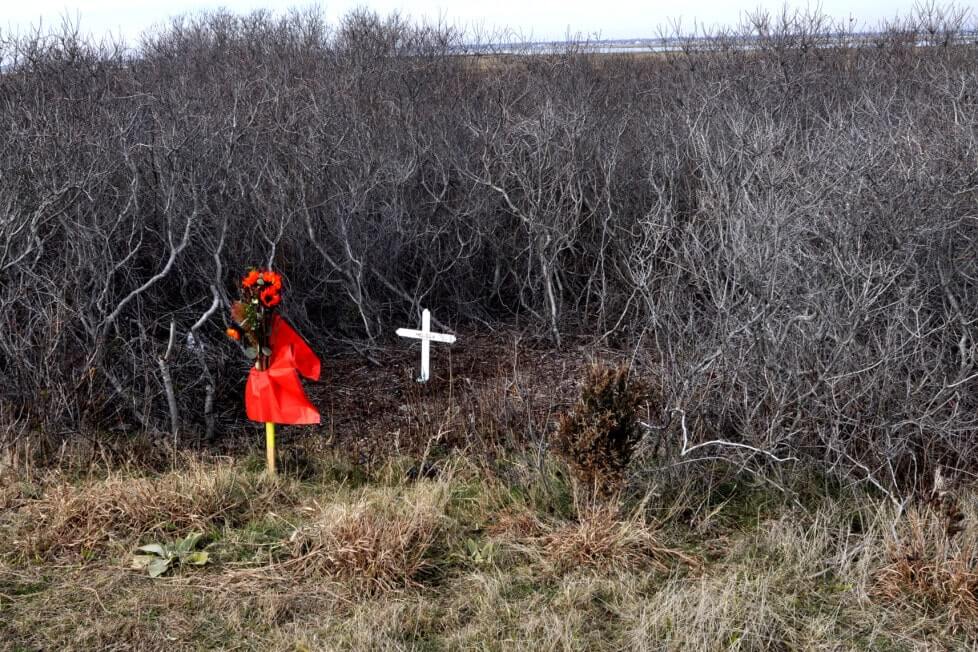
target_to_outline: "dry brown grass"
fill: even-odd
[[[445,522],[445,508],[448,497],[448,488],[446,482],[423,482],[405,490],[392,489],[364,494],[351,503],[334,502],[325,504],[317,503],[307,509],[308,523],[296,529],[290,538],[287,546],[288,558],[268,569],[274,573],[303,578],[324,577],[339,581],[356,592],[377,593],[417,584],[416,579],[431,563],[428,554]]]
[[[11,510],[19,503],[22,498],[22,488],[13,482],[6,482],[0,481],[0,511]]]
[[[682,512],[668,501],[692,502],[688,491],[657,496],[656,511],[635,503],[577,502],[548,474],[549,490],[528,491],[529,462],[509,482],[455,462],[435,480],[410,481],[398,466],[354,484],[341,479],[302,484],[276,483],[226,464],[200,464],[151,478],[119,474],[72,484],[60,480],[20,487],[7,514],[0,515],[0,642],[27,649],[251,649],[260,650],[461,649],[605,650],[960,649],[978,642],[973,608],[976,537],[972,504],[961,532],[946,538],[946,513],[921,506],[900,517],[877,497],[823,497],[808,510],[770,495],[738,505],[739,493],[726,498],[711,513],[711,528],[678,518],[658,522],[645,514]],[[220,527],[209,547],[214,563],[155,579],[124,569],[113,554],[80,555],[81,551],[128,552],[139,537],[174,538],[177,528]],[[495,546],[488,559],[474,560],[465,544],[468,538]],[[16,531],[21,546],[33,541],[45,558],[22,554],[2,532]]]
[[[755,523],[757,528],[747,533],[732,533],[713,543],[718,555],[700,574],[668,578],[652,599],[633,599],[631,590],[625,586],[620,599],[626,616],[628,648],[636,650],[694,650],[877,649],[873,631],[865,632],[852,616],[873,611],[858,599],[861,582],[850,555],[852,543],[838,528],[845,520],[845,512],[831,505],[810,515],[789,513]],[[870,616],[879,620],[879,612]]]
[[[570,522],[548,522],[529,512],[512,511],[504,513],[496,522],[490,531],[499,540],[527,553],[549,572],[558,575],[581,569],[599,572],[606,572],[641,569],[666,573],[680,566],[697,569],[700,565],[696,558],[677,549],[661,544],[661,535],[645,515],[644,506],[623,517],[621,506],[614,502],[593,502],[578,506],[578,519]]]
[[[946,614],[952,627],[978,632],[978,529],[973,520],[965,521],[959,531],[957,520],[945,507],[927,504],[909,507],[904,517],[888,533],[885,543],[885,562],[877,573],[873,594],[877,599],[907,602],[928,612],[940,612]]]
[[[46,487],[41,498],[23,501],[13,519],[11,539],[5,546],[5,553],[31,557],[51,558],[66,554],[90,554],[110,548],[114,543],[132,544],[147,536],[180,536],[190,531],[240,524],[277,506],[294,502],[294,488],[286,481],[271,480],[261,474],[245,473],[228,464],[207,465],[196,464],[154,477],[137,477],[113,475],[101,480],[79,484],[61,481]]]

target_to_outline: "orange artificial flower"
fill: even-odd
[[[242,281],[242,287],[247,288],[253,287],[259,279],[260,275],[257,270],[253,270],[249,272],[249,273]]]
[[[230,327],[226,329],[226,333],[228,337],[236,341],[240,341],[241,335],[237,329]]]
[[[275,306],[282,301],[277,289],[273,287],[269,287],[261,292],[260,297],[261,301],[265,306],[270,308]]]

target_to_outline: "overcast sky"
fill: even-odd
[[[735,25],[741,11],[763,7],[778,9],[784,5],[783,0],[687,0],[681,2],[655,2],[631,0],[378,0],[341,0],[318,4],[331,20],[354,8],[366,6],[382,14],[397,11],[418,19],[443,18],[454,25],[489,28],[508,27],[537,40],[560,40],[567,34],[606,38],[655,37],[657,26],[666,24],[672,19],[681,18],[684,26],[691,26],[694,20],[711,25]],[[132,41],[144,30],[176,14],[223,7],[239,13],[259,8],[281,10],[293,6],[307,7],[316,3],[248,0],[227,0],[220,2],[205,0],[172,0],[166,1],[120,0],[1,0],[5,6],[0,11],[0,31],[22,31],[43,20],[43,27],[59,26],[65,16],[79,20],[82,31],[96,34],[113,33]],[[881,20],[908,13],[914,5],[914,0],[824,0],[820,4],[823,12],[836,18],[852,19],[869,28],[875,27]],[[808,7],[817,4],[789,0],[789,6]]]

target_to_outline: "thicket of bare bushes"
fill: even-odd
[[[660,376],[670,410],[670,437],[741,442],[777,456],[796,455],[893,488],[928,474],[934,465],[973,471],[978,429],[978,242],[978,53],[965,12],[927,9],[867,40],[819,15],[755,16],[738,29],[686,41],[676,55],[595,55],[573,45],[556,54],[459,56],[465,37],[451,29],[358,13],[330,26],[313,13],[277,17],[216,14],[180,20],[145,37],[137,53],[72,35],[0,38],[0,414],[12,433],[96,432],[110,427],[212,434],[238,415],[243,358],[223,337],[230,288],[245,266],[270,262],[287,277],[286,314],[320,348],[336,337],[369,345],[427,305],[449,323],[516,324],[554,340],[578,333],[637,345],[647,370]],[[696,452],[766,458],[748,449],[714,445]],[[172,423],[163,388],[176,388],[179,424]]]

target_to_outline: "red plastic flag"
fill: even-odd
[[[308,345],[284,319],[275,314],[269,343],[273,350],[271,367],[274,369],[277,358],[291,355],[292,365],[301,375],[311,380],[319,380],[321,363],[319,359]]]
[[[299,379],[299,374],[314,381],[319,379],[321,362],[305,341],[277,314],[273,319],[270,341],[272,353],[268,370],[251,369],[245,391],[245,404],[248,418],[254,421],[284,424],[320,424],[320,413],[308,400]]]

